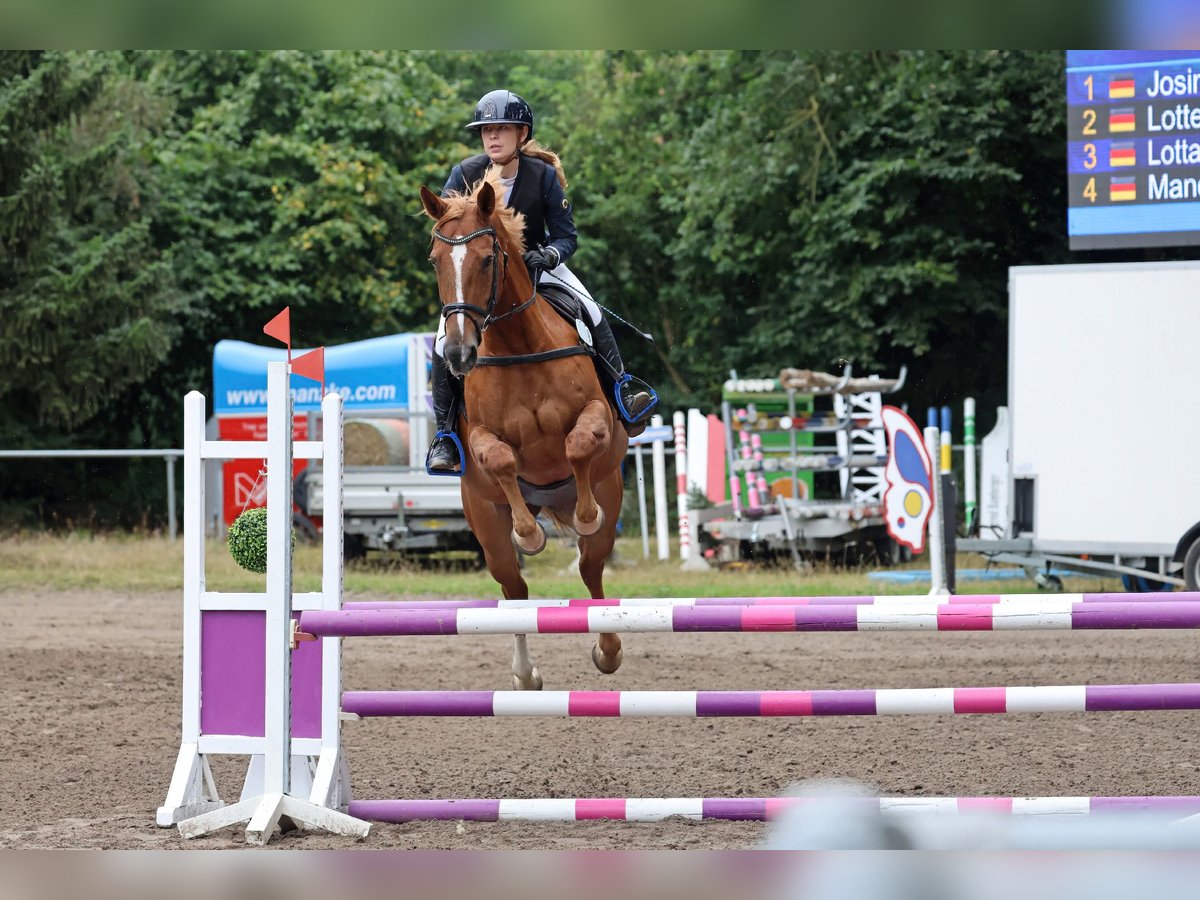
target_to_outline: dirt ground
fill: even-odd
[[[347,725],[344,734],[356,797],[772,796],[807,778],[852,778],[894,795],[1097,795],[1200,794],[1196,735],[1200,712],[791,719],[378,719]],[[163,801],[180,741],[181,599],[177,593],[0,593],[6,620],[0,669],[0,848],[219,848],[243,846],[243,832],[234,829],[185,844],[174,830],[155,827],[155,809]],[[616,676],[600,676],[588,661],[588,636],[533,636],[530,645],[549,689],[809,689],[1196,681],[1194,632],[881,633],[883,634],[626,635],[624,666]],[[302,833],[278,837],[270,846],[287,848],[564,849],[751,848],[763,841],[767,826],[758,823],[682,822],[640,824],[598,821],[566,824],[464,823],[377,824],[364,842]],[[361,639],[345,644],[345,689],[507,689],[511,637],[419,637]],[[214,768],[225,799],[237,798],[243,761],[223,758]]]

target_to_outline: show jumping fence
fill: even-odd
[[[348,835],[366,835],[368,819],[390,823],[443,818],[483,821],[661,820],[675,815],[691,819],[769,820],[807,800],[799,798],[551,798],[350,800],[349,772],[340,746],[340,718],[391,716],[531,716],[660,717],[902,715],[1200,709],[1200,683],[786,691],[358,691],[341,694],[341,636],[623,632],[977,631],[1015,629],[1200,629],[1200,594],[1083,594],[1042,599],[1007,595],[940,597],[717,598],[349,603],[342,607],[341,515],[335,502],[325,520],[322,591],[292,595],[291,546],[287,536],[290,479],[268,479],[268,590],[261,594],[219,594],[203,590],[203,458],[267,456],[269,472],[291,472],[291,412],[286,364],[270,365],[267,442],[208,442],[203,438],[203,397],[190,393],[185,405],[185,560],[183,742],[169,793],[157,819],[189,838],[248,820],[247,839],[263,844],[280,821],[290,820]],[[1087,815],[1129,810],[1152,811],[1180,818],[1200,813],[1200,796],[873,798],[861,804],[884,815],[988,810],[1016,815]],[[324,441],[294,443],[296,455],[323,459],[327,479],[341,479],[341,399],[331,395],[324,404]],[[220,800],[206,757],[218,753],[249,754],[251,760],[241,801],[226,807]]]

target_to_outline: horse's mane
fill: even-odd
[[[525,218],[523,214],[506,206],[501,202],[505,189],[500,180],[499,170],[495,165],[491,165],[480,180],[470,187],[466,193],[451,191],[441,198],[446,205],[446,210],[434,225],[435,231],[446,222],[462,218],[469,207],[476,204],[476,196],[485,183],[490,184],[497,198],[494,216],[497,223],[503,231],[510,246],[519,255],[525,251],[524,234]]]

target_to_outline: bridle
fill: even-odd
[[[434,228],[433,238],[453,246],[463,245],[478,237],[490,234],[492,242],[492,282],[485,308],[468,302],[443,304],[441,315],[444,320],[456,312],[465,313],[478,332],[481,340],[483,333],[489,326],[521,312],[534,303],[537,297],[536,282],[533,286],[530,298],[522,303],[499,315],[495,315],[493,311],[498,298],[500,277],[498,261],[502,258],[504,271],[506,278],[509,259],[508,254],[501,246],[498,240],[495,228],[488,226],[458,237],[447,237]]]

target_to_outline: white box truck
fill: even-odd
[[[1014,267],[1010,269],[1008,407],[990,440],[1008,447],[1005,459],[985,453],[983,479],[985,494],[979,540],[959,544],[959,549],[979,550],[999,561],[1121,574],[1129,590],[1158,590],[1183,585],[1200,590],[1200,407],[1200,262]]]

